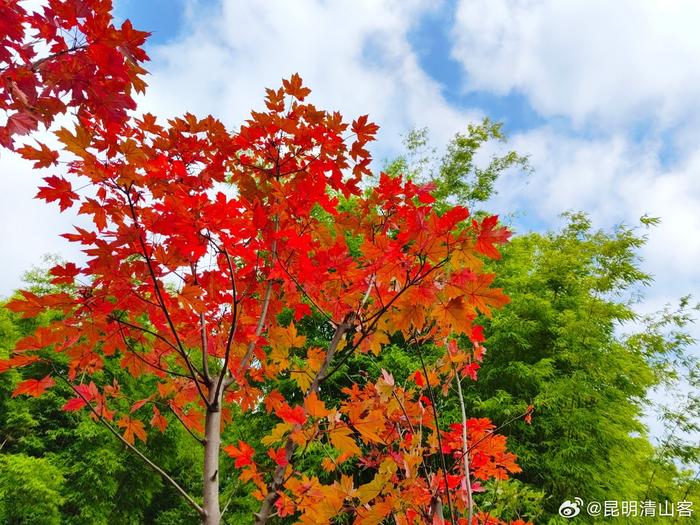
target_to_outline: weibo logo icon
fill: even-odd
[[[559,515],[567,519],[575,517],[580,514],[581,508],[579,508],[583,505],[583,501],[580,497],[575,497],[573,503],[571,500],[567,500],[562,503],[559,508]]]

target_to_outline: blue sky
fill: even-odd
[[[413,21],[407,36],[415,52],[421,68],[440,84],[443,96],[454,106],[483,108],[490,118],[503,122],[506,130],[510,133],[530,128],[544,121],[531,107],[526,97],[516,92],[509,93],[505,95],[497,95],[487,90],[465,92],[461,87],[465,82],[467,75],[459,61],[453,58],[448,51],[451,45],[451,28],[454,23],[455,2],[444,2]],[[115,5],[115,15],[120,19],[130,19],[136,28],[147,28],[153,34],[149,40],[149,47],[167,44],[187,30],[187,3],[183,0],[150,0],[146,2],[135,0],[118,0]]]
[[[504,215],[515,211],[517,230],[555,226],[562,211],[573,209],[589,212],[597,226],[610,227],[620,222],[635,223],[644,212],[663,218],[662,226],[650,234],[650,246],[644,254],[660,282],[654,306],[670,301],[685,291],[700,291],[700,278],[694,267],[700,258],[700,240],[681,231],[700,229],[699,159],[695,137],[700,128],[700,39],[695,36],[693,20],[700,22],[698,3],[680,0],[665,7],[652,0],[623,0],[612,5],[602,0],[572,0],[564,3],[551,0],[483,0],[322,2],[318,0],[264,2],[199,0],[116,0],[116,15],[154,33],[148,45],[152,60],[151,90],[145,104],[154,112],[169,115],[186,108],[202,114],[213,112],[235,127],[261,99],[262,89],[297,70],[308,82],[320,105],[343,110],[348,116],[368,112],[383,129],[374,154],[388,159],[400,152],[400,136],[413,127],[428,126],[438,149],[468,122],[486,116],[503,122],[512,146],[531,157],[536,172],[526,180],[519,173],[502,181],[492,207]],[[675,269],[672,280],[664,270],[670,262]]]
[[[153,101],[153,111],[167,113],[184,101],[195,102],[195,111],[218,113],[235,126],[260,98],[263,88],[298,70],[326,107],[342,109],[347,116],[369,112],[383,130],[373,153],[383,159],[400,153],[400,136],[411,128],[427,126],[439,150],[466,123],[486,116],[501,122],[518,152],[530,155],[535,172],[526,180],[521,173],[512,173],[498,184],[499,195],[488,204],[494,212],[513,216],[512,227],[518,231],[554,229],[560,224],[559,213],[570,209],[588,212],[597,227],[610,228],[622,222],[634,225],[644,213],[663,218],[661,226],[650,232],[643,267],[657,277],[638,310],[651,312],[689,292],[700,298],[700,157],[696,137],[700,136],[700,38],[695,36],[700,14],[697,2],[679,0],[672,5],[651,0],[621,0],[613,5],[605,0],[482,0],[404,1],[380,0],[331,3],[313,0],[286,2],[117,0],[117,15],[131,18],[135,25],[152,31],[153,89],[168,99]],[[173,96],[172,85],[184,82],[180,100]],[[660,429],[651,416],[649,421],[656,434]]]
[[[619,223],[635,224],[644,213],[662,218],[662,224],[648,233],[649,242],[641,252],[645,269],[656,277],[639,309],[648,313],[690,292],[700,298],[700,56],[700,3],[695,0],[616,0],[335,0],[115,0],[115,16],[131,19],[135,27],[151,31],[149,90],[140,102],[143,108],[161,116],[173,116],[187,110],[202,115],[212,113],[234,128],[261,102],[265,87],[278,85],[282,78],[298,71],[313,90],[312,98],[318,106],[341,111],[347,118],[367,113],[382,127],[373,151],[377,159],[391,158],[401,152],[401,135],[413,128],[429,127],[434,143],[440,150],[455,133],[485,116],[503,122],[512,148],[530,157],[534,172],[528,177],[510,172],[497,183],[498,194],[487,206],[504,217],[514,213],[514,230],[557,228],[563,210],[587,211],[597,227],[610,228]],[[26,176],[6,177],[0,196],[0,233],[6,248],[0,293],[8,294],[21,284],[20,275],[48,251],[73,259],[72,249],[57,236],[81,218],[65,214],[57,221],[55,211],[33,200],[38,176],[19,159],[8,155],[0,158],[0,171],[26,172]]]

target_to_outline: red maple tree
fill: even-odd
[[[489,421],[466,418],[446,432],[440,429],[435,397],[466,375],[475,379],[482,353],[483,333],[473,320],[508,302],[501,290],[491,286],[494,276],[484,271],[481,257],[499,257],[496,246],[509,238],[494,216],[476,222],[461,205],[439,213],[429,187],[381,173],[377,184],[365,188],[371,160],[367,147],[378,129],[365,115],[347,124],[340,114],[317,109],[306,100],[310,92],[296,73],[277,90],[267,89],[266,112],[256,112],[235,132],[211,116],[203,119],[188,114],[161,124],[153,115],[129,116],[131,89],[142,89],[143,37],[126,22],[119,31],[111,25],[108,1],[51,1],[43,15],[25,13],[15,2],[2,1],[5,49],[21,58],[4,71],[0,99],[9,115],[3,145],[12,147],[11,137],[37,128],[21,121],[47,124],[66,107],[62,96],[69,92],[78,119],[74,128],[55,131],[65,152],[26,146],[19,151],[40,166],[52,165],[62,154],[70,160],[67,174],[47,177],[37,196],[90,217],[93,226],[63,235],[87,254],[86,264],[65,263],[51,269],[54,284],[71,285],[43,296],[26,291],[6,306],[28,318],[50,309],[62,316],[18,342],[10,359],[0,362],[0,371],[32,364],[44,366],[44,378],[23,381],[13,393],[36,396],[63,380],[76,394],[63,407],[68,411],[86,409],[177,489],[208,525],[220,523],[219,474],[222,428],[237,424],[230,407],[246,412],[264,410],[279,421],[263,442],[268,454],[260,459],[251,445],[243,441],[222,446],[261,502],[254,523],[265,524],[272,517],[296,516],[299,524],[329,524],[338,516],[351,515],[357,525],[377,524],[391,516],[396,523],[502,523],[489,515],[473,512],[472,490],[480,480],[506,477],[520,469]],[[196,499],[140,451],[135,443],[175,422],[183,425],[204,445],[203,494]],[[344,389],[341,401],[327,405],[323,385],[355,352],[379,354],[391,338],[398,338],[420,357],[421,366],[410,385],[397,385],[391,373]],[[112,360],[153,389],[147,399],[133,400],[99,372]],[[326,451],[323,467],[335,481],[325,482],[294,467],[316,442]],[[322,344],[309,342],[296,325],[310,315],[322,316],[330,334]],[[55,45],[45,60],[18,44],[34,29]],[[426,343],[442,348],[442,357],[428,366],[420,351]],[[74,27],[87,43],[70,46],[57,34]],[[277,385],[291,378],[298,392],[283,398]],[[362,481],[339,467],[352,460],[362,468]],[[84,67],[98,80],[89,89],[82,84]],[[465,349],[455,342],[460,334],[472,341]]]

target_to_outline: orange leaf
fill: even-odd
[[[134,443],[134,437],[138,437],[141,441],[146,442],[146,433],[142,422],[136,419],[133,419],[127,416],[123,416],[117,423],[118,426],[125,429],[123,437],[129,443],[133,445]]]
[[[464,285],[464,290],[471,306],[487,316],[491,317],[491,308],[500,308],[509,303],[509,299],[500,288],[489,288],[495,276],[494,274],[480,274],[476,280],[468,282]]]
[[[49,374],[40,380],[34,379],[26,380],[18,384],[12,394],[13,397],[23,394],[33,397],[37,397],[44,393],[45,390],[55,385],[53,378]]]
[[[352,436],[352,431],[346,426],[335,426],[328,434],[331,444],[337,449],[349,456],[358,456],[362,454],[354,439]]]
[[[306,412],[309,416],[319,418],[326,417],[330,412],[326,409],[324,401],[318,399],[316,392],[312,392],[304,401],[304,407]]]
[[[6,360],[0,360],[0,373],[4,372],[8,370],[25,366],[33,362],[37,361],[39,357],[35,355],[18,355]]]
[[[35,169],[43,168],[47,168],[58,163],[59,153],[48,148],[45,144],[38,142],[40,149],[37,149],[31,146],[26,145],[16,150],[21,154],[23,158],[35,161],[34,166]]]
[[[58,129],[55,133],[60,142],[64,144],[65,149],[73,153],[79,157],[85,158],[90,155],[85,150],[91,145],[92,139],[91,133],[81,126],[76,126],[76,134],[74,135],[68,130],[65,128]]]
[[[296,98],[301,101],[312,92],[310,89],[302,86],[302,79],[298,73],[294,73],[289,80],[283,80],[283,86],[286,92],[290,95]]]
[[[154,404],[153,409],[154,414],[150,421],[151,426],[156,428],[164,433],[167,426],[167,419],[163,416],[161,414],[158,408]]]
[[[223,450],[230,456],[235,459],[234,467],[241,468],[248,465],[253,465],[253,458],[255,451],[252,447],[240,439],[237,447],[230,445],[223,447]]]

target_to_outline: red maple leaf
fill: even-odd
[[[59,207],[61,212],[70,207],[75,200],[79,199],[79,195],[73,191],[71,183],[62,177],[56,176],[50,176],[44,178],[48,185],[39,187],[39,191],[35,198],[39,198],[43,199],[47,202],[59,201]]]
[[[307,418],[303,406],[297,406],[292,408],[286,403],[285,403],[275,408],[275,414],[279,417],[284,421],[288,423],[302,425],[305,423]]]
[[[15,397],[22,394],[25,394],[32,397],[37,397],[43,394],[45,390],[55,385],[55,383],[53,379],[49,374],[40,380],[34,379],[29,379],[19,383],[13,392],[11,397]]]
[[[239,439],[238,446],[230,445],[223,447],[223,450],[230,456],[235,459],[234,467],[241,468],[249,465],[253,465],[253,458],[255,451],[252,447],[243,441]]]
[[[487,256],[496,259],[500,259],[501,255],[494,245],[506,243],[511,236],[511,232],[505,227],[497,228],[498,222],[498,216],[494,215],[485,218],[480,224],[474,220],[472,224],[477,235],[476,250]]]

